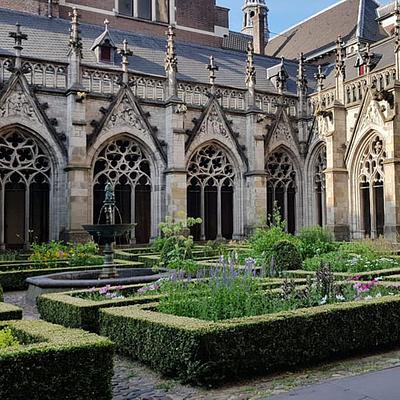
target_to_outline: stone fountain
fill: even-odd
[[[31,301],[35,300],[37,296],[45,292],[51,292],[66,291],[72,289],[99,287],[107,285],[115,286],[153,282],[161,278],[169,276],[166,269],[160,269],[154,270],[150,268],[129,268],[130,265],[119,268],[114,262],[114,257],[113,244],[116,238],[124,235],[135,227],[136,224],[123,224],[121,216],[119,211],[115,204],[115,197],[113,188],[111,183],[107,183],[105,190],[105,198],[100,213],[99,219],[97,224],[82,226],[93,237],[100,239],[104,242],[104,260],[102,268],[83,271],[70,271],[29,278],[26,280],[29,285],[27,299]],[[114,224],[116,212],[118,214],[121,224]],[[105,215],[105,224],[100,224],[101,216]]]
[[[92,236],[104,240],[104,260],[103,269],[99,279],[118,278],[118,272],[114,262],[114,257],[113,244],[117,237],[121,237],[134,228],[137,224],[115,224],[115,213],[117,212],[122,223],[122,219],[119,211],[115,204],[115,197],[114,190],[110,182],[108,182],[105,188],[105,199],[99,215],[98,224],[90,225],[83,225],[83,228]],[[99,224],[103,212],[105,216],[105,224]]]

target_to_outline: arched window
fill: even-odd
[[[115,190],[116,204],[118,209],[115,219],[115,223],[137,223],[136,228],[130,233],[130,237],[125,239],[132,243],[148,243],[150,239],[151,211],[151,181],[150,164],[143,152],[139,144],[129,137],[123,136],[108,143],[99,154],[95,162],[94,169],[93,187],[94,207],[94,223],[101,222],[104,217],[100,212],[104,198],[104,189],[107,182],[111,182]]]
[[[315,209],[316,214],[316,218],[318,225],[322,226],[326,226],[326,186],[325,171],[327,166],[326,155],[326,148],[327,147],[323,146],[318,153],[316,159],[314,166],[313,176],[314,180],[314,192],[316,208]]]
[[[277,151],[269,157],[266,165],[267,177],[268,181],[267,188],[267,211],[269,215],[272,215],[275,202],[279,208],[281,215],[287,222],[287,231],[294,234],[296,230],[296,193],[297,189],[296,182],[296,172],[291,158],[285,151]]]
[[[23,247],[27,248],[32,241],[43,242],[49,240],[49,198],[51,183],[52,171],[50,158],[33,137],[24,131],[16,129],[0,135],[0,246],[12,248]]]
[[[368,142],[363,150],[359,166],[358,178],[360,190],[360,204],[361,208],[362,224],[365,236],[375,238],[384,234],[384,161],[386,157],[386,153],[384,149],[383,142],[379,135],[374,135]]]
[[[188,216],[202,218],[203,224],[199,227],[193,229],[192,232],[196,240],[231,239],[233,234],[233,196],[235,177],[234,168],[225,151],[220,147],[214,144],[210,144],[197,151],[192,157],[188,166]]]

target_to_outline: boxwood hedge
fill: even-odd
[[[114,299],[102,301],[96,301],[84,299],[76,296],[77,294],[87,292],[87,290],[64,293],[54,293],[41,295],[36,300],[41,319],[71,328],[79,328],[97,333],[99,330],[99,310],[103,308],[117,307],[129,305],[148,303],[157,300],[158,296],[151,295],[147,296],[142,295],[135,298],[118,299]],[[123,289],[132,291],[136,290],[144,285],[129,285]]]
[[[330,305],[275,314],[225,321],[216,323],[158,313],[155,308],[156,304],[141,305],[101,310],[100,325],[100,334],[107,336],[117,344],[118,351],[142,362],[165,375],[176,377],[186,382],[203,385],[215,385],[227,381],[287,369],[375,348],[400,344],[400,296],[391,296],[371,301],[355,302]]]
[[[0,302],[0,321],[11,320],[15,320],[22,319],[22,309],[16,306],[9,304]]]
[[[14,321],[0,323],[0,328],[9,327],[21,344],[15,347],[3,348],[0,352],[0,398],[14,400],[80,400],[85,399],[108,400],[112,399],[111,386],[111,380],[113,373],[113,345],[109,340],[81,330],[74,330],[68,329],[42,321]]]

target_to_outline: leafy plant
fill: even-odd
[[[101,259],[98,255],[99,249],[97,243],[91,242],[80,244],[67,243],[55,241],[52,241],[48,243],[32,243],[32,249],[33,253],[29,258],[30,261],[37,262],[47,265],[52,265],[52,262],[65,260],[68,261],[71,266],[98,265],[102,263]]]
[[[281,272],[286,271],[301,269],[302,265],[302,257],[300,252],[297,246],[293,242],[286,240],[280,240],[273,245],[272,252],[275,260],[277,271]]]
[[[297,245],[299,240],[286,232],[286,223],[282,218],[278,208],[275,205],[273,215],[268,217],[268,223],[266,227],[257,228],[256,231],[249,241],[253,256],[257,261],[259,265],[268,266],[274,253],[274,247],[277,242],[283,241],[287,241]]]
[[[330,231],[326,229],[319,226],[315,226],[313,227],[307,227],[302,229],[299,235],[299,239],[300,241],[299,246],[303,259],[314,257],[314,256],[334,251],[337,247],[333,241],[333,237]]]
[[[8,347],[14,347],[18,345],[19,343],[16,337],[14,337],[12,332],[10,328],[0,329],[0,349]]]
[[[161,260],[164,266],[168,268],[174,268],[179,269],[187,267],[188,268],[192,268],[194,264],[188,263],[183,263],[187,260],[193,260],[193,252],[194,244],[193,237],[189,235],[189,228],[202,223],[201,218],[187,218],[186,220],[175,222],[169,217],[167,217],[166,221],[160,224],[159,226],[163,236],[159,243]]]

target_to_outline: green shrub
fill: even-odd
[[[4,297],[3,290],[2,286],[0,284],[0,303],[4,301]]]
[[[319,226],[312,227],[308,227],[304,228],[300,231],[299,238],[300,242],[299,246],[303,259],[314,257],[314,256],[330,252],[335,250],[336,245],[333,241],[333,237],[332,233],[328,230]]]
[[[135,306],[101,310],[101,333],[115,342],[120,353],[145,363],[155,370],[165,375],[176,377],[190,383],[204,385],[217,385],[227,381],[231,381],[324,361],[339,356],[346,356],[363,351],[369,351],[389,346],[397,346],[400,340],[400,298],[395,296],[368,301],[328,305],[265,316],[258,316],[214,323],[190,318],[172,316],[153,311],[157,305]]]
[[[17,339],[13,335],[11,329],[7,328],[3,328],[5,329],[0,329],[0,349],[10,347],[14,347],[18,345],[19,343]]]
[[[79,295],[88,292],[88,290],[65,293],[54,293],[41,295],[36,300],[38,309],[41,319],[70,328],[78,328],[97,333],[99,330],[99,310],[103,308],[107,308],[146,303],[154,301],[160,297],[152,294],[122,299],[114,299],[98,301],[80,298]],[[133,285],[125,287],[125,290],[139,290],[143,285]]]
[[[301,269],[302,265],[302,257],[300,252],[297,246],[293,242],[286,240],[280,240],[273,245],[272,251],[275,261],[276,267],[278,271],[285,271],[296,270]]]
[[[13,321],[0,324],[0,329],[11,329],[12,335],[18,339],[20,346],[1,348],[0,355],[0,398],[18,400],[79,400],[86,399],[111,400],[112,394],[111,379],[113,375],[113,345],[109,340],[90,333],[79,330],[71,330],[42,321]]]
[[[52,241],[48,243],[32,243],[32,249],[33,253],[29,258],[30,261],[45,263],[50,262],[50,266],[55,260],[67,260],[71,266],[102,265],[102,258],[98,256],[99,249],[97,244],[93,242],[90,242],[82,244],[77,244],[69,243],[65,244],[62,242]]]
[[[161,262],[167,268],[176,268],[182,261],[193,259],[193,252],[194,246],[193,237],[189,235],[189,229],[197,224],[201,224],[202,220],[198,218],[187,218],[187,220],[177,222],[173,222],[171,218],[167,217],[165,222],[160,224],[159,226],[162,233],[162,238],[157,241],[155,245],[160,252]]]
[[[23,315],[22,309],[16,306],[9,304],[0,302],[0,321],[11,320],[15,320],[22,319],[22,313]]]

